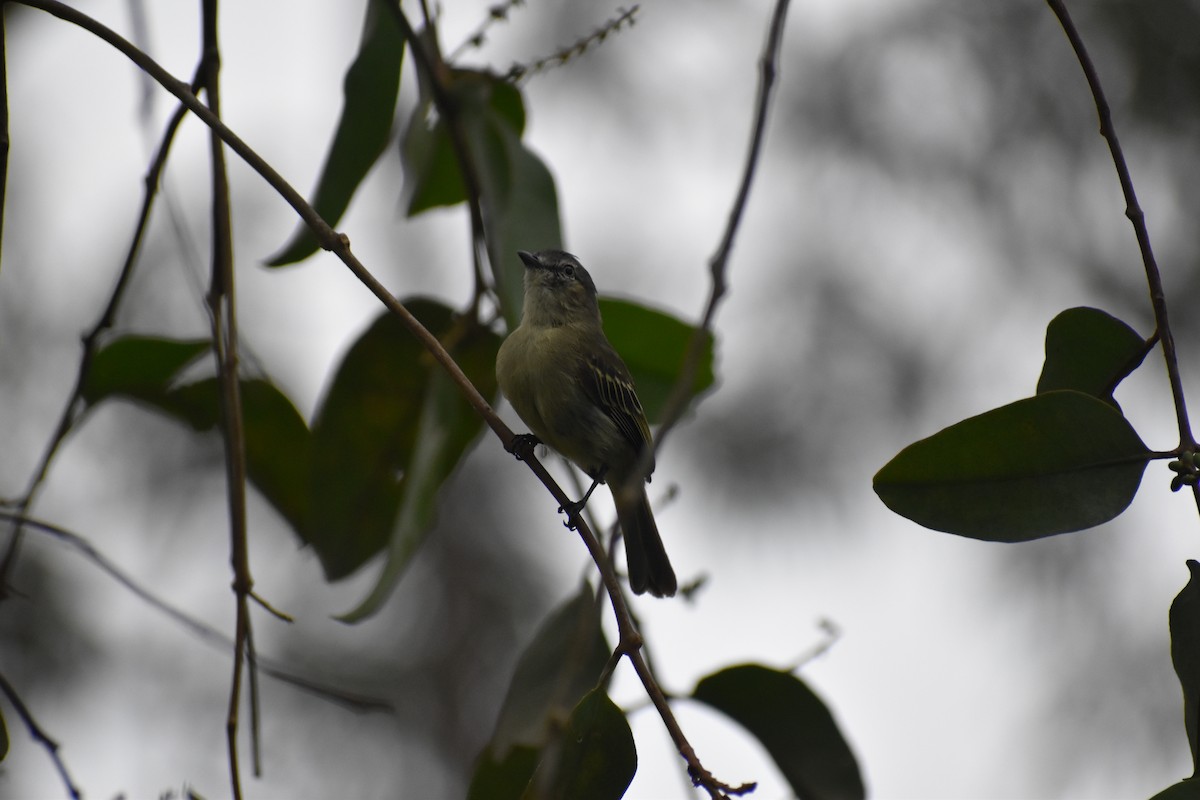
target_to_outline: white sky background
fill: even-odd
[[[1062,308],[1096,302],[1068,271],[1058,243],[1084,234],[1053,228],[1036,210],[1082,189],[1048,168],[1002,165],[1029,184],[1030,210],[1017,231],[997,229],[966,186],[920,179],[919,164],[887,175],[820,141],[781,104],[805,82],[823,80],[801,68],[914,4],[795,1],[790,12],[779,97],[753,197],[730,266],[731,293],[717,316],[721,384],[663,452],[653,488],[679,483],[682,494],[658,518],[680,578],[709,574],[697,603],[637,601],[664,684],[684,694],[707,672],[737,662],[786,666],[821,640],[819,620],[832,619],[843,637],[802,674],[831,707],[857,755],[872,796],[884,798],[1146,797],[1190,772],[1180,710],[1166,734],[1129,708],[1180,705],[1167,648],[1167,607],[1187,578],[1183,559],[1194,556],[1195,510],[1166,490],[1165,468],[1153,464],[1138,499],[1116,525],[1011,549],[930,532],[890,514],[870,491],[871,475],[903,446],[957,420],[1032,393],[1040,367],[1043,326]],[[707,269],[740,174],[769,3],[645,3],[635,25],[580,62],[536,78],[526,87],[530,142],[556,174],[567,245],[590,267],[602,292],[630,296],[694,319],[707,295]],[[20,342],[0,343],[0,376],[32,384],[22,405],[0,409],[0,441],[8,442],[0,496],[20,493],[75,375],[79,333],[91,325],[116,273],[141,200],[141,179],[171,103],[156,90],[152,123],[138,127],[138,76],[125,59],[75,28],[33,11],[7,43],[12,149],[0,290],[0,313],[43,308],[43,353],[20,353]],[[152,797],[188,784],[210,799],[227,794],[223,722],[230,659],[196,643],[71,553],[31,539],[78,594],[67,606],[99,635],[91,686],[28,700],[89,798]],[[154,543],[123,533],[164,523],[130,502],[157,468],[114,462],[109,436],[132,419],[152,437],[178,442],[179,462],[197,461],[197,440],[144,413],[109,408],[66,445],[37,513],[82,533],[153,589],[221,628],[233,627],[220,475],[175,502],[175,517]],[[341,77],[358,44],[361,4],[275,3],[238,2],[222,8],[225,120],[302,192],[313,184],[339,111]],[[232,157],[242,330],[253,351],[308,416],[341,353],[378,310],[376,301],[328,254],[279,272],[258,267],[295,229],[290,209]],[[392,737],[386,718],[353,716],[312,699],[297,718],[279,714],[271,702],[292,691],[264,681],[265,778],[245,778],[249,797],[436,797],[455,789],[416,776],[431,755]],[[392,159],[377,169],[342,224],[361,260],[400,295],[426,292],[460,304],[470,289],[463,210],[406,222],[398,216],[398,171]],[[940,48],[891,52],[892,104],[873,113],[936,152],[964,152],[992,121],[954,41]],[[256,588],[354,656],[388,631],[385,617],[350,629],[328,620],[360,598],[372,575],[326,587],[313,560],[257,499],[252,505]],[[718,451],[704,440],[705,421],[756,408],[766,384],[790,410],[777,438],[828,449],[777,459],[808,466],[747,503],[695,462]],[[831,408],[886,409],[893,387],[878,370],[879,357],[816,327],[823,282],[855,285],[854,307],[901,344],[939,357],[908,418],[864,420],[815,436]],[[705,765],[728,782],[760,781],[759,798],[787,797],[786,786],[737,728],[681,701],[676,708]],[[199,249],[194,273],[205,274],[206,162],[201,128],[190,119],[175,146],[167,184]],[[633,717],[640,761],[630,798],[692,797],[659,719],[646,709]],[[1173,447],[1173,423],[1157,350],[1118,396],[1151,448]],[[5,705],[13,750],[0,769],[0,797],[62,796],[48,759]],[[144,265],[146,290],[166,284],[172,307],[131,310],[124,329],[204,332],[206,321],[190,279]],[[178,77],[191,75],[198,39],[195,4],[150,4],[151,52]],[[564,598],[583,568],[578,542],[564,535],[550,504],[519,474],[507,486],[528,494],[531,546],[557,563]],[[1114,177],[1098,167],[1076,219],[1139,264]],[[545,34],[534,2],[499,29],[485,57],[499,70],[587,31]],[[1134,177],[1159,242],[1175,209],[1154,184],[1156,168],[1126,133]],[[447,3],[443,41],[451,46],[481,18],[483,3]],[[98,0],[84,9],[124,33],[130,30],[126,3]],[[265,655],[290,634],[259,614],[256,629]],[[1135,765],[1122,755],[1151,741],[1172,741],[1174,750]],[[1150,316],[1139,294],[1116,312],[1145,334]],[[508,460],[487,436],[471,457],[502,473]],[[159,208],[150,260],[176,247]],[[640,686],[623,671],[613,692],[621,703],[641,704]],[[1058,578],[1106,599],[1102,608],[1054,591]],[[1125,686],[1110,683],[1112,663],[1144,665]],[[832,347],[828,376],[796,367]],[[1064,704],[1062,687],[1095,685],[1086,702]],[[1082,564],[1068,577],[1031,569],[1041,562]],[[606,84],[588,78],[605,61],[623,65]],[[1047,10],[1047,43],[1067,49]],[[1016,251],[1027,261],[1016,277],[1003,263]],[[204,701],[175,709],[180,693]],[[595,23],[616,9],[596,6]]]

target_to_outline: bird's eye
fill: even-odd
[[[561,273],[567,278],[573,278],[575,274],[574,267],[568,264],[561,267]]]

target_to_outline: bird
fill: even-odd
[[[644,488],[655,468],[653,439],[629,369],[604,334],[595,283],[577,257],[561,250],[552,249],[535,252],[517,251],[524,266],[524,299],[520,323],[505,339],[497,353],[496,374],[501,391],[537,440],[569,459],[594,481],[582,500],[568,508],[568,526],[599,483],[608,483],[624,539],[629,585],[635,593],[669,598],[677,592],[677,579],[666,552]]]

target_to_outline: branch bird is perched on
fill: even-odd
[[[677,582],[652,514],[644,486],[654,469],[653,443],[645,416],[628,369],[603,333],[595,283],[574,255],[553,249],[536,253],[518,251],[525,266],[523,311],[520,325],[511,332],[498,351],[496,370],[500,389],[537,438],[575,463],[595,481],[581,505],[600,481],[609,483],[626,546],[627,566],[632,591],[662,597],[675,595]]]

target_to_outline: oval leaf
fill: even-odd
[[[382,3],[374,0],[368,2],[359,52],[344,77],[342,113],[312,200],[313,208],[331,225],[336,224],[348,206],[357,188],[386,147],[391,131],[399,87],[404,43],[399,28]],[[267,266],[277,267],[299,262],[319,248],[315,236],[307,225],[301,225],[287,245],[267,262]]]
[[[1200,562],[1189,559],[1186,563],[1190,573],[1189,581],[1172,603],[1169,614],[1172,661],[1183,691],[1184,701],[1184,721],[1194,768],[1194,775],[1200,773]]]
[[[621,800],[636,772],[637,759],[634,741],[625,716],[601,689],[595,689],[585,696],[574,709],[561,735],[547,747],[524,794],[524,800]]]
[[[629,301],[601,297],[600,304],[605,333],[632,373],[640,400],[650,424],[656,423],[681,371],[695,328],[672,316]],[[698,397],[713,385],[715,379],[713,371],[713,336],[707,333],[692,388],[692,398]]]
[[[806,684],[793,674],[752,664],[727,668],[701,680],[692,697],[736,720],[760,741],[800,800],[860,800],[865,797],[865,789],[856,760],[828,708]]]
[[[1137,490],[1150,453],[1124,417],[1105,402],[1076,391],[1055,391],[1022,400],[962,421],[904,449],[876,474],[873,488],[889,509],[928,528],[991,541],[1023,541],[1092,527],[1114,518],[1128,506]]]
[[[1059,390],[1076,390],[1102,400],[1115,408],[1119,408],[1113,396],[1116,386],[1142,363],[1148,351],[1146,342],[1127,324],[1101,310],[1088,307],[1076,307],[1062,312],[1053,319],[1047,327],[1045,347],[1046,357],[1037,388],[1038,394]]]

